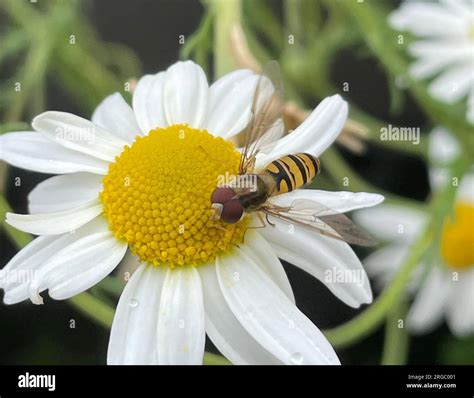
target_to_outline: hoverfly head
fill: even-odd
[[[234,190],[230,187],[223,186],[225,187],[219,187],[215,189],[211,196],[211,206],[214,211],[213,220],[221,220],[226,223],[233,224],[241,220],[244,214],[244,208],[241,203]]]

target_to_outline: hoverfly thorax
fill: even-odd
[[[225,222],[231,224],[238,222],[243,218],[245,212],[255,210],[265,203],[269,196],[268,189],[268,185],[260,175],[254,174],[240,175],[235,179],[233,183],[227,186],[217,187],[211,195],[211,203],[214,210],[214,219],[220,219]]]

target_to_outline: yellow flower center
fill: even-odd
[[[109,227],[117,238],[126,240],[133,253],[137,254],[141,260],[157,266],[165,264],[171,267],[186,265],[196,266],[211,260],[218,254],[242,242],[248,222],[247,217],[235,224],[229,225],[219,221],[211,220],[212,212],[210,198],[220,176],[237,174],[240,155],[231,143],[213,136],[204,130],[193,129],[185,125],[175,125],[153,130],[146,137],[138,137],[131,147],[127,146],[109,167],[108,174],[104,177],[103,184],[104,188],[100,195]]]
[[[474,205],[460,202],[456,205],[453,219],[448,219],[445,223],[442,234],[441,243],[441,255],[446,265],[455,268],[466,268],[474,265]]]

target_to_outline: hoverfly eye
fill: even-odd
[[[211,196],[211,203],[217,203],[224,204],[231,200],[235,197],[235,192],[232,188],[228,187],[219,187],[214,190],[214,191]]]
[[[233,224],[239,221],[242,217],[244,213],[244,209],[239,199],[233,199],[226,202],[223,207],[221,215],[221,219],[225,222],[229,224]]]

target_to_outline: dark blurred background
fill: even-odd
[[[105,364],[109,331],[83,316],[66,303],[50,300],[45,293],[45,306],[35,306],[28,302],[12,306],[0,305],[0,364]],[[84,1],[84,11],[103,40],[127,45],[136,53],[141,63],[143,73],[152,73],[166,68],[179,58],[181,48],[177,39],[179,35],[189,36],[200,24],[203,8],[197,0],[137,0],[131,1],[101,0],[97,1]],[[338,54],[332,66],[331,77],[335,87],[341,87],[343,82],[350,82],[351,91],[343,94],[364,110],[389,123],[411,126],[423,126],[425,118],[412,99],[407,97],[402,111],[396,116],[389,112],[390,94],[382,68],[368,55],[360,56],[361,48],[357,47],[351,50],[346,49]],[[342,148],[338,149],[358,173],[374,185],[397,194],[423,201],[429,193],[426,167],[420,159],[370,145],[365,156],[355,155]],[[358,312],[346,306],[337,299],[318,281],[292,266],[285,264],[300,309],[321,329],[333,327],[351,318]],[[49,176],[10,168],[7,177],[7,197],[16,212],[25,213],[27,193],[39,182]],[[447,338],[448,331],[443,327],[422,339],[412,339],[409,362],[423,364],[450,361],[444,355],[438,342]],[[369,338],[353,347],[337,351],[343,364],[379,364],[384,330],[380,330]],[[74,99],[52,77],[47,82],[46,109],[66,111],[88,117]],[[0,263],[5,264],[17,251],[0,231],[1,250]],[[8,79],[17,67],[14,61],[1,71],[1,80]],[[276,15],[281,15],[281,1],[268,1]],[[21,176],[22,185],[16,188],[12,183],[15,176]],[[71,319],[75,319],[75,328],[70,328]],[[312,105],[316,105],[320,98],[314,98]],[[399,1],[386,1],[395,6]],[[0,15],[1,22],[6,15]]]

